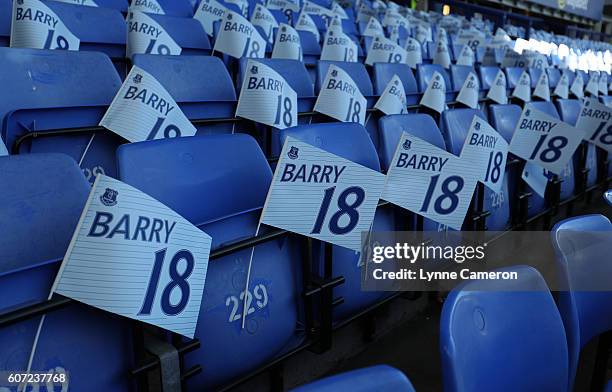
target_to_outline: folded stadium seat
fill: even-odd
[[[0,48],[0,84],[5,88],[0,91],[0,117],[3,121],[2,137],[10,151],[16,148],[15,144],[19,138],[25,138],[16,152],[23,153],[48,152],[61,152],[70,155],[78,162],[88,178],[93,182],[94,174],[101,172],[113,176],[116,171],[114,147],[124,140],[111,132],[96,132],[92,142],[92,133],[84,131],[44,138],[54,131],[97,126],[97,125],[122,84],[115,68],[107,56],[101,53],[89,52],[4,48]]]
[[[448,70],[444,69],[441,65],[435,64],[418,64],[417,67],[417,80],[419,84],[419,90],[422,94],[426,90],[431,78],[435,72],[440,73],[443,77],[445,82],[446,88],[446,102],[451,102],[455,97],[454,88],[451,82],[450,76]]]
[[[609,255],[612,250],[609,232],[612,232],[612,225],[607,217],[596,214],[566,219],[556,224],[551,231],[552,242],[555,249],[559,278],[561,286],[558,296],[558,305],[565,327],[569,352],[569,390],[573,390],[575,377],[581,350],[589,341],[605,332],[612,330],[612,294],[609,277],[612,270],[612,262],[602,255]]]
[[[303,56],[303,60],[304,64],[307,68],[314,85],[314,81],[316,78],[316,65],[320,57],[321,51],[321,46],[318,41],[316,37],[313,33],[306,31],[297,31],[300,38],[300,43],[302,48]]]
[[[540,77],[542,72],[542,69],[536,68],[529,68],[528,71],[531,80],[532,88],[535,88]],[[553,84],[551,79],[549,77],[549,90],[557,85]],[[548,71],[547,73],[547,77],[549,75]],[[552,95],[552,90],[551,92],[551,97]]]
[[[356,123],[326,123],[306,125],[280,130],[282,143],[289,136],[374,170],[381,171],[378,156],[369,136],[364,127]],[[344,284],[334,288],[334,299],[342,295],[344,302],[334,309],[333,318],[335,322],[343,320],[388,296],[392,292],[361,291],[361,269],[359,265],[359,253],[340,246],[333,246],[333,276],[344,276],[346,280]],[[372,231],[394,231],[393,213],[390,208],[378,208],[375,215]],[[323,269],[323,261],[321,257],[320,263],[314,263],[314,267],[322,277]]]
[[[598,148],[594,145],[585,141],[579,149],[575,152],[573,159],[573,163],[575,170],[575,178],[576,184],[582,184],[581,186],[591,187],[597,183],[598,176],[597,153]],[[573,126],[577,123],[582,104],[578,99],[556,99],[556,105],[562,120]],[[586,184],[583,184],[583,176],[581,172],[583,168],[588,169],[586,180]],[[586,148],[586,156],[583,155]]]
[[[546,283],[538,271],[528,266],[516,266],[495,270],[499,272],[518,272],[518,280],[477,280],[464,283],[452,290],[444,303],[440,324],[440,347],[445,392],[491,391],[554,392],[567,391],[568,357],[566,338],[561,318]]]
[[[192,4],[187,0],[157,0],[157,3],[162,7],[164,16],[165,15],[186,18],[191,18],[194,14],[194,9]],[[140,0],[131,0],[133,4],[134,3]]]
[[[249,293],[255,298],[247,314],[245,329],[241,329],[241,318],[246,277],[251,253],[251,247],[210,261],[195,335],[201,342],[201,348],[186,355],[183,360],[187,369],[199,363],[204,370],[186,381],[190,390],[211,390],[257,368],[300,342],[296,332],[298,297],[298,277],[295,272],[301,265],[299,248],[289,236],[257,245],[253,254]],[[167,139],[127,144],[118,149],[117,155],[120,179],[155,198],[187,219],[212,237],[212,251],[228,244],[254,236],[272,177],[272,173],[265,157],[254,139],[244,134],[212,135]],[[240,159],[227,159],[230,154]]]
[[[10,44],[10,39],[12,19],[12,0],[0,0],[0,47],[8,47]]]
[[[197,19],[189,17],[179,17],[151,14],[147,14],[153,19],[160,24],[182,49],[181,55],[211,55],[212,46],[202,25]]]
[[[46,301],[90,191],[90,187],[74,160],[63,154],[33,154],[20,156],[0,157],[0,232],[0,314]],[[31,369],[35,371],[64,370],[69,373],[71,390],[122,391],[134,390],[128,372],[133,365],[130,320],[75,302],[68,306],[46,314],[34,352]],[[42,317],[37,316],[0,328],[0,371],[25,371]]]
[[[347,391],[349,390],[363,392],[413,392],[415,391],[409,379],[398,369],[385,365],[377,365],[370,367],[354,370],[327,377],[301,386],[291,390],[291,392],[328,392]]]
[[[511,142],[514,132],[522,111],[518,105],[512,104],[502,105],[494,104],[489,106],[491,124],[506,140],[509,144]],[[514,165],[511,170],[507,170],[506,175],[508,179],[508,189],[509,193],[512,197],[510,201],[510,212],[512,218],[518,219],[520,211],[520,207],[517,198],[521,189],[530,190],[526,183],[521,179],[521,174],[525,163],[521,163],[518,165]],[[533,191],[531,191],[532,195],[527,199],[527,217],[532,217],[542,212],[546,206],[545,200]],[[508,161],[516,157],[512,154],[508,154]]]
[[[443,111],[441,118],[441,130],[446,142],[447,150],[458,156],[460,155],[462,149],[474,116],[477,116],[486,121],[485,115],[479,110],[466,108],[454,109]],[[486,187],[482,187],[483,191],[484,189],[482,211],[490,211],[490,215],[485,218],[485,226],[486,230],[497,231],[504,231],[510,224],[510,205],[509,207],[510,196],[508,192],[508,171],[506,170],[504,175],[502,187],[500,192],[495,192]],[[478,195],[475,191],[474,198],[478,199]]]

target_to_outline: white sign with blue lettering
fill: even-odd
[[[210,36],[214,36],[214,22],[222,21],[226,11],[226,7],[219,2],[215,0],[202,0],[195,13],[194,18],[200,22],[202,26],[206,33]]]
[[[253,60],[248,60],[246,73],[243,80],[236,112],[236,116],[248,119],[280,129],[283,129],[297,125],[297,94],[280,74],[264,64]]]
[[[253,58],[265,58],[266,41],[257,31],[252,24],[241,15],[228,9],[225,13],[213,50],[224,53],[236,58],[246,57]]]
[[[127,184],[100,174],[96,179],[53,286],[53,292],[104,310],[160,327],[190,338],[194,336],[205,283],[211,245],[211,237],[158,201]]]
[[[282,23],[280,26],[276,36],[276,40],[273,49],[271,57],[273,58],[297,60],[302,61],[303,56],[302,51],[300,37],[296,30],[294,28],[287,24]]]
[[[520,99],[525,102],[531,102],[531,80],[530,76],[527,71],[528,70],[523,70],[512,92],[512,96]]]
[[[576,127],[579,130],[585,132],[584,137],[585,140],[611,153],[612,151],[612,109],[599,102],[597,98],[585,98],[578,119]]]
[[[401,46],[382,36],[376,36],[372,41],[365,62],[368,65],[372,65],[375,63],[405,63],[407,55],[406,51]]]
[[[335,15],[328,21],[327,28],[328,30],[332,30],[331,29],[343,31],[342,22],[341,18],[337,15]]]
[[[548,62],[547,58],[543,54],[531,51],[524,51],[523,54],[529,68],[540,69],[544,71],[548,66]]]
[[[547,174],[549,174],[546,170],[539,166],[531,162],[527,162],[525,165],[521,175],[521,177],[536,194],[543,198],[545,197],[545,193],[549,179]]]
[[[438,26],[436,34],[436,41],[444,42],[444,44],[448,45],[448,38],[446,30],[443,27],[439,26]]]
[[[5,156],[9,155],[8,152],[8,151],[1,137],[0,138],[0,156]]]
[[[423,43],[432,41],[432,32],[431,28],[428,24],[424,25],[424,23],[423,23],[416,25],[416,32],[415,37],[422,45]]]
[[[404,48],[406,51],[406,62],[412,69],[416,69],[418,64],[422,64],[422,49],[421,45],[418,40],[411,37],[407,37],[406,42]]]
[[[328,30],[325,36],[320,58],[322,60],[333,61],[358,62],[358,53],[357,44],[347,35],[342,32],[335,30]]]
[[[584,131],[573,127],[540,111],[534,109],[529,105],[525,105],[510,144],[510,152],[528,161],[537,164],[559,176],[583,139]]]
[[[357,251],[361,251],[361,234],[370,230],[385,181],[385,176],[378,172],[288,136],[285,142],[266,200],[261,219],[262,223],[287,230]]]
[[[406,96],[403,84],[397,74],[394,75],[387,85],[385,89],[373,108],[380,110],[386,115],[399,114],[403,114],[407,113],[407,107]]]
[[[433,56],[433,63],[438,64],[447,69],[449,68],[451,63],[450,56],[446,42],[442,40],[438,40],[436,44],[436,48],[435,52]]]
[[[322,17],[326,20],[333,18],[335,14],[332,10],[326,8],[316,3],[312,2],[308,0],[305,0],[303,4],[302,11],[310,14],[317,15]]]
[[[128,20],[128,32],[126,52],[126,56],[130,58],[135,54],[181,55],[182,49],[167,32],[163,27],[147,14],[139,11],[134,11],[129,13]]]
[[[387,172],[387,180],[382,198],[394,204],[454,229],[460,230],[466,215],[477,182],[472,163],[460,159],[456,156],[404,131],[401,138]]]
[[[469,66],[473,66],[475,61],[475,57],[474,53],[471,48],[467,45],[463,45],[463,46],[458,57],[457,56],[456,64],[459,65]]]
[[[366,99],[362,94],[357,85],[347,73],[341,68],[333,64],[329,66],[327,74],[322,85],[314,107],[314,111],[324,114],[343,122],[355,122],[364,125],[367,105]]]
[[[94,7],[98,7],[98,4],[93,0],[54,0],[57,1],[65,3]]]
[[[570,92],[580,99],[584,97],[584,81],[581,73],[577,72],[573,82],[570,88]]]
[[[299,13],[300,9],[299,1],[279,0],[268,0],[266,6],[267,9],[272,10],[281,10],[287,17],[288,23],[292,18],[294,13]]]
[[[167,90],[150,74],[137,66],[133,66],[120,89],[99,124],[104,127],[116,133],[131,142],[195,135],[196,129],[183,113]]]
[[[262,5],[258,3],[255,8],[250,20],[253,26],[259,26],[263,30],[265,35],[268,42],[272,44],[274,42],[274,38],[273,29],[279,27],[279,25],[275,18],[269,10]]]
[[[347,14],[343,7],[339,4],[333,1],[331,9],[336,15],[342,19],[349,19]]]
[[[63,22],[58,15],[42,2],[37,0],[15,0],[13,4],[10,43],[10,47],[21,48],[46,49],[67,50],[79,50],[80,43],[80,39],[73,34]]]
[[[527,62],[523,55],[516,52],[510,48],[506,48],[503,59],[501,64],[502,68],[515,67],[525,67],[527,64]]]
[[[302,12],[299,16],[298,20],[294,28],[298,31],[306,31],[311,33],[316,36],[317,41],[320,41],[320,34],[318,28],[308,13]]]
[[[485,35],[479,31],[473,30],[461,30],[455,42],[456,45],[461,45],[468,46],[475,53],[478,47],[482,45],[485,41]]]
[[[533,94],[533,96],[541,98],[546,101],[550,101],[550,94],[549,81],[548,76],[545,70],[542,70],[535,87]]]
[[[391,8],[390,8],[386,10],[382,21],[382,25],[386,27],[397,26],[400,21],[404,19],[397,11]]]
[[[133,0],[129,8],[129,11],[136,11],[149,13],[156,14],[165,14],[165,12],[159,3],[155,0]]]
[[[506,77],[504,72],[500,69],[491,85],[489,90],[487,94],[487,98],[492,100],[499,104],[507,104],[508,100],[506,89]]]
[[[362,3],[359,8],[359,10],[357,16],[357,21],[360,22],[368,22],[371,17],[375,17],[376,15],[376,11],[375,11],[370,8],[364,3]]]
[[[567,100],[568,96],[569,80],[568,75],[564,72],[563,72],[553,92],[553,95],[560,97]]]
[[[473,118],[460,155],[460,158],[471,164],[476,174],[479,181],[496,193],[501,191],[505,170],[506,162],[509,146],[505,139],[492,127],[484,120],[475,115]]]
[[[362,35],[363,36],[375,37],[380,35],[384,36],[384,31],[382,26],[378,19],[374,17],[371,17],[368,22],[364,31]]]
[[[595,97],[597,97],[599,93],[599,75],[594,72],[590,74],[589,80],[585,89],[586,92]]]
[[[479,84],[478,78],[474,72],[470,71],[464,82],[458,95],[456,100],[461,103],[473,109],[478,108],[478,104]]]
[[[484,51],[484,53],[481,60],[481,65],[484,66],[496,66],[497,62],[495,54],[495,50],[492,46],[488,45],[486,45]]]
[[[444,79],[442,75],[435,71],[431,78],[423,95],[419,104],[430,108],[434,110],[439,113],[443,111],[445,107],[445,100],[446,88]]]
[[[246,18],[247,16],[248,18],[249,4],[247,0],[225,0],[227,3],[236,5],[240,10],[241,14]]]

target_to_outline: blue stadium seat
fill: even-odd
[[[497,74],[500,68],[493,66],[482,66],[479,68],[481,84],[481,89],[487,91],[490,89],[491,85],[494,81]]]
[[[539,272],[529,266],[514,266],[499,271],[518,272],[518,280],[487,280],[466,282],[453,289],[444,303],[440,324],[440,347],[445,391],[454,392],[483,391],[516,392],[558,392],[567,390],[568,354],[563,324],[548,287]]]
[[[550,87],[554,89],[557,85],[561,77],[561,73],[559,69],[551,67],[548,67],[546,70],[548,75]]]
[[[474,72],[474,68],[470,66],[460,65],[451,65],[450,72],[452,85],[454,86],[454,91],[459,92],[464,84],[465,80],[470,72]]]
[[[291,390],[291,392],[334,392],[341,391],[376,392],[414,392],[415,390],[407,377],[400,371],[387,365],[378,365],[370,367],[354,370],[321,379]]]
[[[521,75],[525,69],[521,67],[509,67],[505,69],[505,70],[508,87],[510,89],[514,89]],[[532,77],[531,80],[531,88],[535,87],[535,84],[538,80],[534,81]]]
[[[277,10],[269,10],[270,12],[278,23],[285,23],[289,24],[293,26],[294,22],[293,11],[288,9],[285,13],[281,10],[275,9]],[[295,20],[297,23],[297,17],[296,15]]]
[[[542,71],[542,69],[536,68],[530,68],[529,67],[528,72],[530,76],[532,87],[536,87],[538,81],[541,75]],[[551,79],[549,77],[549,89],[555,86],[557,84],[553,84]],[[548,76],[548,71],[547,74]]]
[[[194,18],[178,17],[163,15],[147,14],[153,19],[160,24],[182,49],[181,55],[210,55],[212,47],[207,35],[204,30],[202,24]]]
[[[561,71],[563,72],[562,73],[567,75],[568,77],[568,89],[572,84],[576,76],[576,74],[570,70],[569,69],[565,69]],[[586,84],[585,85],[586,87]]]
[[[12,17],[12,0],[0,0],[0,47],[8,47],[10,44],[10,40]]]
[[[321,86],[327,74],[328,69],[331,64],[335,65],[341,68],[346,71],[356,84],[362,94],[368,100],[368,108],[372,108],[378,98],[374,96],[372,83],[369,75],[363,63],[332,61],[326,61],[320,60],[317,65],[317,73],[315,87],[315,93],[318,94],[321,88]]]
[[[90,187],[74,160],[63,154],[31,154],[31,155],[0,157],[0,230],[0,314],[46,301],[88,196]],[[46,313],[33,357],[31,370],[44,371],[62,368],[69,373],[71,390],[132,391],[128,370],[133,366],[130,321],[76,302],[62,309]],[[28,363],[41,317],[34,317],[0,329],[0,370],[26,371]]]
[[[586,186],[590,187],[596,184],[598,176],[597,168],[597,147],[591,143],[583,142],[583,148],[586,148],[586,156],[585,163],[581,162],[581,151],[579,150],[574,154],[573,161],[574,168],[576,169],[575,180],[579,183],[581,175],[579,171],[582,167],[588,168]],[[573,126],[576,125],[581,108],[581,102],[576,99],[557,99],[556,102],[558,110],[562,120]]]
[[[280,131],[283,144],[286,137],[290,136],[297,139],[374,170],[380,171],[379,159],[373,144],[365,129],[358,123],[325,123],[300,126]],[[349,249],[333,245],[333,276],[343,275],[346,279],[345,283],[335,288],[334,293],[335,297],[341,296],[345,299],[343,304],[334,309],[334,321],[342,320],[387,296],[389,292],[361,291],[361,270],[358,265],[359,259],[359,254]],[[388,209],[378,209],[375,216],[372,231],[394,231],[394,226],[392,212]],[[314,267],[322,273],[322,263]]]
[[[44,133],[71,128],[96,126],[99,122],[121,85],[121,80],[109,58],[102,53],[65,51],[50,51],[30,49],[0,48],[0,84],[5,87],[0,92],[0,117],[3,121],[2,136],[9,150],[20,137],[35,132]],[[87,132],[76,134],[28,139],[20,146],[19,153],[50,152],[63,152],[73,157],[77,162],[81,161],[92,136]],[[95,137],[83,160],[80,165],[88,178],[93,181],[94,173],[103,172],[113,176],[115,169],[114,151],[107,151],[108,145],[115,146],[122,142],[121,138],[109,132],[98,132]]]
[[[321,46],[318,41],[316,37],[313,33],[306,31],[298,31],[298,35],[300,36],[300,43],[302,48],[303,56],[303,61],[306,67],[312,69],[311,76],[314,84],[315,77],[315,73],[314,69],[320,57],[321,51]]]
[[[158,4],[160,5],[163,10],[165,15],[179,17],[187,18],[191,18],[194,13],[194,9],[188,0],[157,0]],[[133,3],[138,0],[132,0]]]
[[[552,240],[555,250],[561,287],[566,288],[558,293],[558,305],[565,327],[569,352],[569,390],[572,390],[581,349],[591,340],[602,333],[612,330],[612,295],[609,277],[612,272],[612,264],[609,259],[601,256],[610,254],[612,250],[609,234],[596,234],[596,232],[612,232],[612,225],[607,217],[597,214],[565,219],[554,226],[551,233]]]
[[[418,90],[417,83],[412,70],[407,64],[388,63],[375,63],[373,67],[373,77],[374,95],[379,96],[381,95],[389,82],[396,73],[402,82],[406,95],[407,101],[407,105],[414,105],[418,103]]]
[[[128,1],[126,0],[95,0],[96,4],[100,7],[110,8],[115,9],[123,13],[127,12],[128,6]]]
[[[474,116],[477,116],[486,121],[488,120],[480,110],[464,108],[466,109],[455,109],[444,111],[441,118],[441,126],[442,134],[446,140],[447,150],[458,156],[459,156],[463,147],[468,132]],[[492,191],[484,186],[483,211],[488,211],[492,214],[486,217],[485,226],[487,230],[498,231],[505,230],[510,224],[510,213],[507,169],[503,181],[502,189],[497,193]]]
[[[268,163],[254,139],[244,134],[211,135],[158,140],[123,145],[118,150],[117,155],[120,179],[157,199],[212,236],[214,249],[255,235],[260,215],[272,177]],[[298,279],[295,270],[301,265],[299,249],[290,238],[282,238],[255,247],[249,286],[251,294],[261,303],[253,302],[253,312],[247,314],[245,330],[241,329],[242,302],[239,297],[244,290],[251,249],[247,249],[210,261],[195,337],[201,340],[202,348],[186,355],[184,364],[189,368],[199,363],[206,370],[191,378],[187,383],[191,390],[212,389],[262,365],[284,351],[292,343],[300,343],[295,331],[297,321]],[[230,155],[240,159],[228,159]]]
[[[419,91],[424,93],[434,72],[440,73],[443,76],[446,88],[446,101],[449,102],[453,100],[455,94],[453,92],[454,90],[448,71],[441,66],[437,64],[421,64],[417,66],[417,80],[419,84]]]

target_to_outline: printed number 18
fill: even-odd
[[[359,219],[359,213],[357,209],[365,200],[365,192],[363,188],[355,186],[347,187],[339,196],[337,203],[339,208],[331,217],[328,224],[330,232],[337,235],[341,235],[346,234],[354,229],[358,223]],[[329,209],[336,187],[335,186],[326,189],[324,193],[324,197],[311,234],[319,234],[321,230]],[[349,221],[344,227],[340,227],[339,220],[344,215],[348,215]],[[347,200],[350,195],[356,195],[354,200],[350,205]]]
[[[60,35],[57,35],[56,40],[55,38],[56,47],[51,47],[55,33],[55,30],[50,29],[49,28],[48,33],[43,49],[50,49],[69,50],[69,44],[67,40],[64,36]]]
[[[163,131],[164,135],[164,138],[180,137],[181,133],[180,129],[175,124],[170,124],[165,127]],[[147,140],[153,140],[155,139],[163,124],[166,119],[165,117],[159,117],[154,126],[147,137]]]

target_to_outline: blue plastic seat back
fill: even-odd
[[[335,65],[346,71],[356,84],[362,94],[367,98],[373,96],[373,87],[368,73],[363,63],[353,62],[327,61],[319,60],[317,67],[317,71],[315,88],[315,92],[318,94],[321,89],[321,86],[327,74],[328,69],[331,64]]]
[[[561,71],[563,72],[562,73],[567,75],[568,77],[568,86],[571,86],[576,76],[576,74],[570,70],[569,69],[565,69]],[[586,87],[586,84],[585,85]]]
[[[612,105],[612,96],[602,96],[601,99],[602,103],[604,103],[604,105],[608,106]]]
[[[612,249],[609,234],[604,233],[598,234],[594,232],[612,232],[612,224],[604,215],[594,214],[566,219],[556,224],[552,229],[551,236],[555,250],[560,281],[568,290],[560,291],[558,300],[560,313],[565,325],[569,350],[570,366],[570,389],[572,388],[579,359],[580,350],[594,337],[612,329],[612,316],[608,309],[612,308],[612,291],[603,289],[609,286],[609,277],[612,272],[612,266],[603,255],[609,254]],[[603,291],[595,291],[598,287]]]
[[[47,300],[58,270],[87,199],[90,188],[76,163],[64,154],[27,154],[0,158],[0,232],[0,313]],[[70,386],[76,390],[91,390],[91,384],[102,390],[129,391],[131,386],[127,371],[132,365],[131,333],[126,320],[84,305],[76,304],[47,314],[41,329],[33,359],[32,368],[41,371],[63,368],[71,374]],[[0,371],[26,369],[41,317],[35,317],[0,329],[0,343],[2,355]],[[92,366],[91,361],[85,359],[94,357],[105,366]]]
[[[100,7],[111,8],[119,11],[123,13],[127,11],[129,5],[127,0],[96,0],[96,4]]]
[[[186,18],[163,15],[159,15],[149,14],[149,16],[160,24],[182,49],[181,55],[210,55],[212,47],[207,35],[203,28],[202,24],[194,18]]]
[[[214,249],[255,235],[260,215],[272,177],[268,162],[254,139],[245,134],[210,135],[150,141],[123,145],[117,150],[120,179],[157,199],[212,236]],[[297,315],[297,286],[294,271],[300,264],[300,256],[289,237],[257,245],[254,251],[249,289],[254,300],[247,314],[245,330],[241,330],[242,301],[240,297],[245,288],[247,271],[251,252],[250,248],[210,261],[195,335],[206,349],[194,351],[185,357],[185,366],[191,367],[198,363],[209,370],[189,379],[188,386],[195,390],[212,389],[262,365],[281,352],[293,341]]]
[[[364,392],[395,392],[399,391],[408,392],[414,392],[414,389],[408,378],[400,371],[387,365],[378,365],[370,367],[354,370],[321,379],[291,390],[293,392],[329,392],[346,391],[350,390]]]
[[[440,324],[440,347],[445,391],[461,392],[474,391],[523,391],[527,392],[548,391],[567,391],[568,356],[563,325],[554,301],[544,280],[537,270],[527,266],[515,266],[497,271],[518,272],[518,280],[492,280],[467,282],[453,289],[444,303]]]
[[[274,17],[277,22],[280,23],[285,23],[293,25],[293,14],[292,10],[286,10],[286,13],[281,10],[275,9],[277,10],[269,10]]]
[[[302,48],[303,56],[303,62],[308,66],[315,66],[320,56],[321,52],[321,47],[316,37],[313,33],[306,31],[298,31],[298,35],[300,36],[300,43]]]
[[[407,64],[387,63],[375,63],[373,69],[373,75],[374,95],[379,96],[383,93],[387,85],[394,75],[398,75],[398,76],[402,82],[406,95],[408,105],[415,105],[418,101],[418,87],[412,70]]]
[[[453,91],[453,86],[451,82],[450,77],[447,70],[440,65],[436,64],[421,64],[417,66],[417,78],[419,85],[419,89],[421,92],[425,92],[432,76],[433,76],[434,72],[438,72],[443,76],[446,87],[446,93]]]
[[[561,75],[561,73],[559,69],[550,67],[546,69],[548,75],[550,87],[552,88],[556,87],[560,79]]]
[[[509,67],[505,69],[505,70],[508,88],[512,88],[511,89],[515,88],[518,81],[520,77],[524,70],[524,68],[520,67]]]
[[[460,65],[451,65],[450,71],[451,75],[451,82],[454,87],[454,91],[460,91],[467,77],[470,72],[474,72],[474,68],[470,66]]]
[[[557,99],[556,102],[558,110],[562,120],[574,126],[576,125],[581,108],[581,102],[576,99]],[[597,168],[598,170],[597,159],[597,150],[596,146],[590,143],[584,143],[584,145],[587,150],[585,164],[585,166],[589,171],[587,175],[587,186],[589,187],[596,184],[598,175]],[[574,155],[573,160],[575,168],[580,168],[580,153],[578,150]],[[578,173],[576,173],[576,180],[578,177]]]
[[[8,47],[10,44],[10,39],[12,19],[12,0],[0,0],[0,47]]]
[[[97,126],[99,122],[121,85],[121,80],[109,58],[102,53],[66,51],[51,51],[28,49],[0,48],[0,83],[5,87],[0,93],[0,117],[3,121],[2,137],[10,150],[18,138],[28,133],[72,128]],[[86,133],[30,139],[22,144],[18,152],[61,152],[70,155],[78,162],[82,160],[81,166],[89,178],[93,180],[93,173],[102,171],[112,176],[115,171],[114,147],[123,139],[110,132],[98,132],[92,142],[85,157],[83,156],[92,134]]]
[[[538,81],[543,71],[539,68],[529,68],[528,71],[530,76],[532,88],[536,87]],[[549,88],[554,86],[549,77]]]
[[[300,126],[280,131],[283,144],[286,137],[292,137],[376,171],[380,171],[379,159],[373,144],[365,128],[358,123],[323,123]],[[361,291],[361,270],[358,266],[359,256],[355,251],[333,245],[333,276],[343,275],[346,279],[345,283],[334,289],[335,296],[342,296],[345,300],[343,304],[334,309],[334,321],[342,320],[387,296],[388,292]],[[392,212],[388,210],[378,209],[375,216],[372,231],[394,230]],[[322,272],[322,259],[317,268]]]
[[[481,85],[481,89],[487,90],[490,89],[491,85],[494,81],[497,74],[500,68],[496,66],[481,66],[479,70],[480,74]]]
[[[584,83],[584,84],[585,89],[589,81],[590,77],[588,73],[582,70],[576,70],[575,73],[576,75],[579,74],[581,75]],[[570,85],[571,87],[571,84]]]

